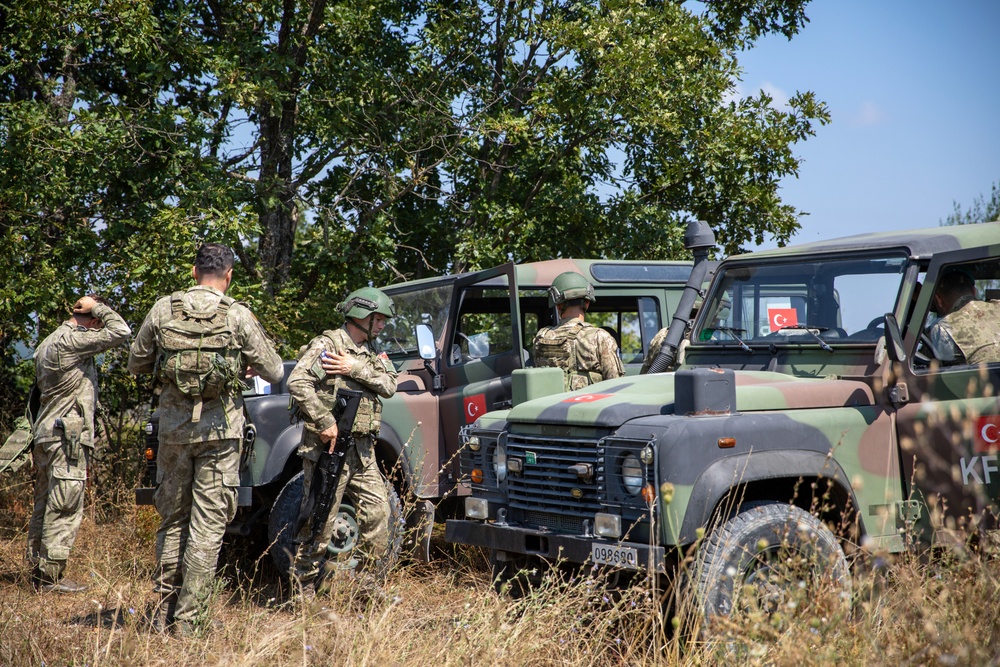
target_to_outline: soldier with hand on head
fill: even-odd
[[[155,587],[161,598],[152,618],[154,629],[163,631],[173,624],[181,635],[191,635],[203,628],[225,527],[235,517],[244,416],[241,380],[248,370],[275,384],[283,378],[283,363],[266,332],[248,308],[225,295],[232,280],[234,253],[228,246],[207,242],[198,249],[192,273],[197,285],[159,299],[147,315],[130,349],[129,370],[134,374],[153,373],[160,386],[158,472],[160,478],[153,501],[162,520],[157,535],[157,566]]]
[[[40,407],[32,427],[35,480],[33,513],[29,524],[27,557],[33,566],[32,582],[37,591],[81,592],[87,587],[62,577],[81,522],[88,465],[94,445],[94,417],[98,399],[98,384],[95,356],[126,342],[131,332],[129,326],[98,294],[88,294],[74,303],[71,317],[40,343],[34,354],[36,384],[40,393]]]
[[[570,271],[561,274],[555,278],[548,291],[550,307],[555,307],[558,313],[559,321],[556,327],[545,327],[539,330],[533,341],[533,358],[535,367],[560,367],[564,372],[564,386],[567,391],[579,389],[599,381],[623,376],[624,372],[617,344],[610,333],[585,321],[585,314],[590,306],[596,299],[592,285],[581,274]]]
[[[338,435],[338,424],[333,412],[338,388],[360,391],[362,395],[352,428],[353,444],[346,453],[328,518],[322,527],[312,527],[312,516],[305,521],[297,537],[298,547],[291,574],[301,585],[305,596],[314,595],[321,581],[320,573],[344,492],[354,501],[359,530],[358,543],[360,567],[370,567],[387,557],[389,544],[388,521],[390,511],[386,481],[376,462],[374,446],[381,424],[381,398],[389,398],[395,393],[397,373],[392,363],[374,342],[388,319],[396,314],[390,298],[378,289],[367,287],[352,292],[337,308],[346,318],[342,328],[325,331],[311,341],[303,351],[288,381],[289,392],[298,405],[305,427],[298,453],[303,459],[304,482],[302,508],[305,513],[320,455],[324,450],[333,453]]]

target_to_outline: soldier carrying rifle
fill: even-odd
[[[380,427],[381,403],[379,397],[388,398],[395,394],[397,372],[385,354],[378,349],[375,339],[395,312],[391,299],[378,289],[368,287],[353,291],[337,308],[345,317],[345,326],[336,330],[327,330],[312,340],[302,353],[288,380],[289,391],[306,423],[298,453],[303,459],[304,480],[302,514],[297,537],[298,548],[290,575],[299,582],[305,597],[314,595],[321,580],[318,579],[343,494],[347,493],[354,501],[359,529],[359,559],[365,567],[386,556],[389,538],[388,527],[389,505],[386,483],[375,458],[374,443]],[[317,481],[318,464],[322,453],[334,454],[339,434],[352,436],[340,441],[349,447],[341,452],[343,468],[334,484],[334,496],[324,521],[311,511],[316,495],[312,487]],[[334,411],[338,391],[342,388],[362,392],[356,413],[349,434],[341,434]],[[312,526],[322,520],[323,526]]]

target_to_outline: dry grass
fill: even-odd
[[[728,629],[741,645],[701,642],[663,630],[658,592],[638,586],[615,596],[599,581],[581,575],[567,582],[550,579],[523,599],[513,600],[492,591],[485,554],[477,550],[455,550],[438,541],[438,558],[430,565],[404,564],[394,570],[384,596],[372,597],[354,581],[339,581],[330,597],[311,607],[287,602],[288,590],[268,561],[230,547],[212,613],[225,624],[202,638],[187,640],[150,633],[144,616],[155,599],[151,589],[156,518],[149,509],[121,508],[118,520],[98,526],[93,515],[86,516],[70,565],[69,576],[92,584],[89,592],[73,596],[37,595],[31,591],[23,556],[30,484],[26,470],[0,481],[0,665],[242,665],[435,665],[715,665],[983,665],[1000,663],[1000,563],[971,554],[930,563],[903,557],[874,575],[870,566],[855,567],[855,600],[851,611],[843,613],[812,603],[805,614],[746,618]]]

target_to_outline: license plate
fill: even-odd
[[[591,556],[591,560],[595,563],[603,564],[632,569],[638,569],[638,554],[636,549],[631,547],[624,547],[600,543],[592,543]]]

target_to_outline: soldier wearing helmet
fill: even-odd
[[[585,314],[590,306],[596,299],[592,285],[581,274],[570,271],[557,276],[548,290],[549,304],[557,309],[560,323],[554,327],[544,327],[535,335],[533,356],[535,367],[558,367],[564,370],[564,387],[568,391],[582,388],[599,381],[624,376],[617,344],[610,333],[585,321]]]
[[[329,518],[315,540],[309,541],[310,523],[306,523],[298,537],[299,543],[291,575],[299,581],[306,596],[315,594],[327,548],[345,491],[354,502],[359,528],[359,559],[368,567],[386,556],[389,541],[388,528],[389,506],[386,482],[376,462],[374,444],[380,428],[381,398],[389,398],[395,393],[397,372],[385,353],[381,352],[375,342],[387,319],[395,315],[393,301],[376,288],[366,287],[351,292],[336,308],[346,318],[342,328],[324,331],[304,348],[288,380],[289,392],[298,405],[305,427],[298,453],[303,460],[304,483],[303,504],[308,498],[316,464],[323,449],[332,452],[338,435],[338,427],[332,412],[337,390],[342,387],[363,392],[363,397],[352,429],[355,444],[347,453]]]

